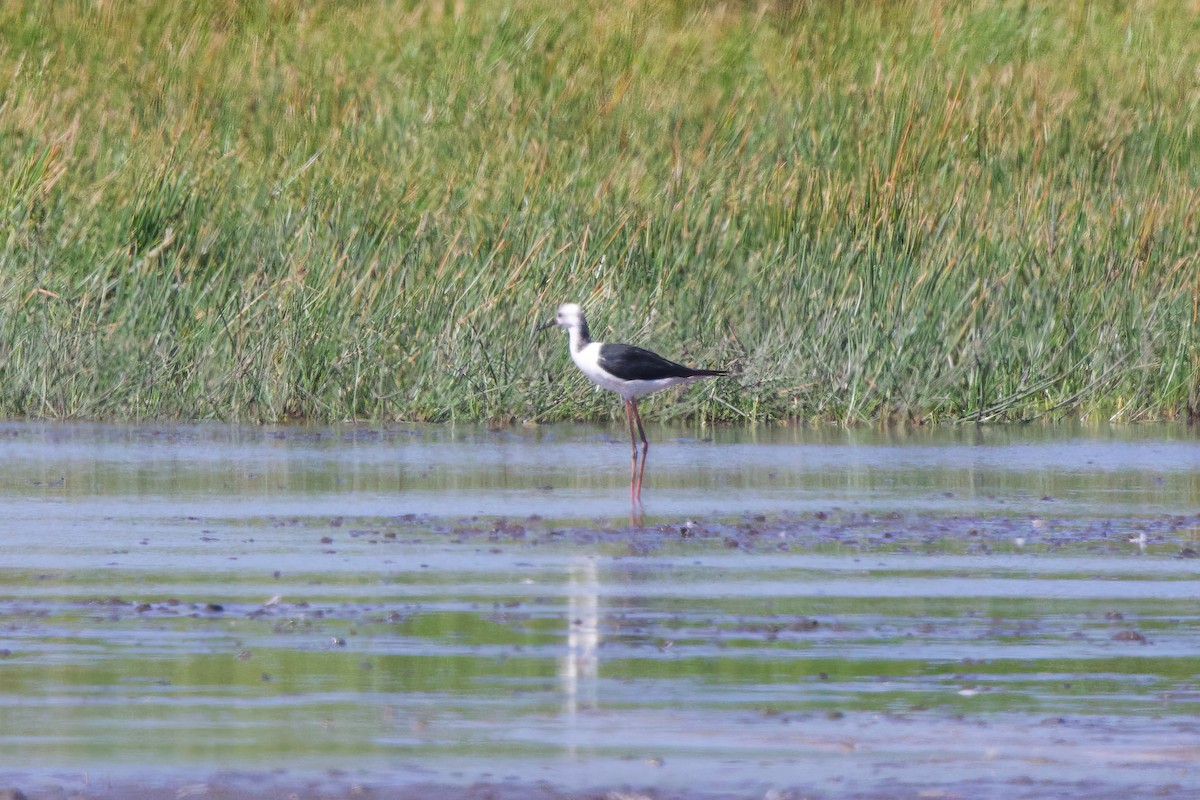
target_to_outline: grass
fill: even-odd
[[[1200,414],[1200,19],[1194,2],[723,2],[314,2],[98,3],[17,1],[0,5],[0,415],[137,420],[173,418],[547,421],[620,415],[620,405],[569,371],[563,338],[532,331],[563,300],[584,302],[595,335],[640,343],[690,363],[733,367],[740,376],[651,401],[656,419],[891,421],[1192,418]]]

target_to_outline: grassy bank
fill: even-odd
[[[561,300],[580,300],[593,315],[593,334],[642,343],[692,363],[732,366],[741,376],[655,401],[654,414],[729,419],[1024,419],[1073,415],[1130,420],[1200,413],[1200,220],[1200,25],[1194,3],[868,2],[566,4],[547,0],[439,4],[362,2],[52,3],[29,0],[0,5],[0,414],[108,418],[547,420],[620,414],[620,404],[569,372],[562,335],[531,333]]]

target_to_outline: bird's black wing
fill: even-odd
[[[721,373],[705,370],[696,370],[668,360],[655,353],[636,346],[621,344],[603,344],[600,349],[598,363],[601,368],[618,378],[624,380],[657,380],[667,378],[684,378]]]

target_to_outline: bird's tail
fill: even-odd
[[[728,370],[695,369],[694,369],[691,369],[691,377],[703,377],[729,375],[730,374]]]

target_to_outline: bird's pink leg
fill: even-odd
[[[634,493],[637,501],[640,502],[640,497],[644,473],[648,451],[648,441],[645,435],[636,399],[629,400],[632,411],[632,418],[636,421],[638,433],[641,439],[643,447],[641,461],[637,474]],[[631,442],[633,438],[633,425],[632,421],[630,425],[631,431]],[[636,462],[636,442],[634,442],[634,453]]]
[[[640,485],[637,479],[637,469],[638,465],[637,452],[634,427],[634,422],[633,401],[629,400],[624,400],[624,404],[631,440],[632,455],[631,462],[631,482],[630,486],[631,496],[631,502],[636,505],[640,499]]]

